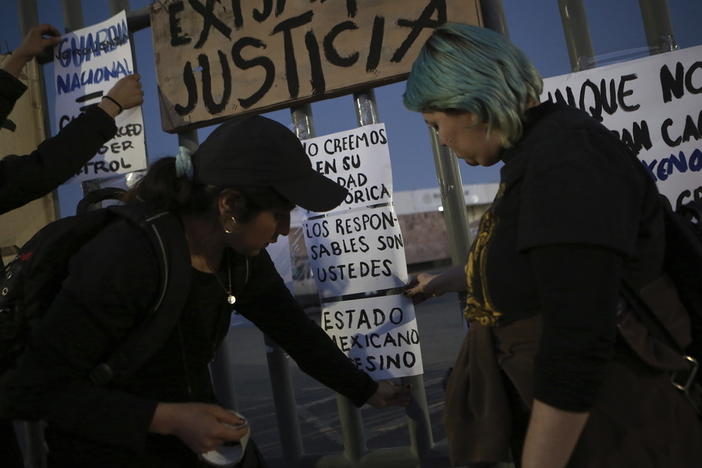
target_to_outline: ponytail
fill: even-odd
[[[176,212],[202,213],[211,208],[218,192],[215,187],[196,184],[184,177],[176,176],[175,157],[167,157],[159,160],[151,166],[144,177],[123,197],[127,203],[134,202],[142,202],[159,209]]]
[[[199,184],[185,177],[178,177],[176,171],[176,157],[167,157],[159,160],[151,166],[144,177],[121,198],[127,203],[145,203],[157,209],[170,211],[178,213],[201,214],[215,209],[215,203],[219,194],[225,187]],[[231,187],[236,190],[242,195],[234,201],[240,214],[236,217],[242,222],[246,222],[256,216],[260,211],[270,209],[292,209],[294,206],[271,187]]]

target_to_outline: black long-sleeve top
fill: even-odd
[[[82,165],[95,155],[102,145],[113,137],[117,130],[113,119],[100,108],[92,107],[64,127],[57,135],[42,142],[35,151],[25,156],[9,155],[0,160],[0,213],[4,213],[23,205],[50,192],[79,171]],[[16,101],[27,87],[6,71],[0,70],[0,122],[4,122]],[[19,139],[23,129],[19,128],[16,131]]]
[[[79,466],[197,466],[195,455],[176,438],[149,434],[148,430],[157,402],[215,402],[207,367],[227,331],[231,312],[224,290],[214,275],[194,271],[188,298],[177,326],[166,343],[137,373],[123,381],[99,388],[88,380],[89,371],[110,353],[152,304],[158,291],[158,272],[155,254],[142,232],[123,221],[110,226],[82,248],[71,260],[69,275],[45,317],[36,327],[30,349],[22,356],[18,369],[4,379],[0,388],[0,415],[18,418],[42,418],[48,421],[47,439],[55,457]],[[237,310],[283,347],[306,373],[361,405],[376,391],[377,385],[368,375],[358,370],[339,350],[318,325],[309,319],[288,291],[267,254],[263,252],[250,260],[250,278],[243,291],[237,291]],[[223,264],[221,278],[227,278],[226,268]]]
[[[501,185],[493,206],[481,221],[480,231],[470,255],[467,267],[468,289],[471,294],[466,311],[467,317],[487,325],[500,326],[538,314],[543,314],[543,328],[534,365],[534,398],[556,407],[572,411],[586,411],[594,400],[608,362],[613,356],[616,333],[616,305],[623,278],[639,287],[659,276],[662,265],[664,234],[656,187],[636,157],[608,130],[583,112],[556,104],[544,103],[528,111],[523,138],[502,154]]]

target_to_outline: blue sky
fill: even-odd
[[[376,88],[380,120],[386,124],[389,137],[395,190],[408,190],[436,187],[437,183],[428,133],[420,115],[406,111],[402,105],[403,82]],[[566,48],[557,0],[502,0],[511,40],[526,52],[545,78],[571,72]],[[646,41],[638,0],[584,0],[589,25],[596,56],[608,59],[612,56],[646,55]],[[178,149],[176,137],[161,130],[157,99],[151,33],[148,29],[135,33],[135,39],[137,68],[142,77],[146,100],[143,106],[149,161],[172,154]],[[668,0],[674,37],[681,48],[702,44],[702,0]],[[316,133],[320,135],[357,127],[351,95],[312,104]],[[0,19],[0,51],[5,52],[16,47],[21,41],[17,5],[22,1],[2,0],[4,13]],[[39,21],[51,23],[63,31],[62,2],[58,0],[39,0]],[[108,0],[82,0],[85,25],[101,21],[110,16]],[[463,183],[496,182],[499,178],[499,167],[485,168],[472,168],[462,165]],[[81,193],[79,183],[59,189],[62,215],[72,214]],[[267,115],[286,124],[290,123],[289,110],[280,110]],[[53,117],[53,82],[49,79],[47,91],[49,98],[49,115]],[[144,0],[130,0],[130,8],[137,9],[152,3]],[[53,68],[50,64],[45,67],[45,76],[53,77]],[[212,129],[200,129],[200,142]]]

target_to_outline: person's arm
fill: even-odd
[[[60,33],[54,26],[47,24],[43,24],[32,27],[29,31],[18,48],[14,50],[3,64],[2,69],[14,77],[18,78],[24,65],[43,52],[48,48],[52,47],[60,42]]]
[[[565,411],[534,399],[529,427],[525,441],[522,459],[522,468],[550,468],[565,467],[575,447],[589,416],[589,412],[577,412]]]
[[[405,289],[405,295],[413,299],[413,303],[419,303],[429,298],[442,295],[451,292],[462,292],[466,290],[466,275],[464,266],[456,266],[440,274],[436,275],[425,273],[421,273],[410,280]]]
[[[542,304],[543,328],[534,370],[534,402],[522,457],[522,468],[561,468],[566,466],[589,416],[589,411],[604,376],[606,365],[612,357],[616,333],[616,306],[622,269],[622,257],[612,250],[584,245],[556,245],[531,249],[528,253],[536,277]]]
[[[388,383],[381,388],[365,373],[357,369],[317,324],[308,317],[287,289],[276,271],[267,253],[263,252],[252,260],[252,275],[244,295],[239,302],[237,310],[283,348],[296,362],[301,370],[330,388],[346,396],[357,406],[363,405],[375,394],[379,401],[393,402],[396,395],[387,391]],[[402,392],[397,387],[397,394]],[[376,395],[380,388],[380,394]]]
[[[89,109],[67,125],[55,136],[41,143],[35,151],[26,156],[8,156],[0,161],[0,214],[9,211],[46,194],[71,177],[91,158],[96,154],[100,147],[113,137],[116,132],[114,118],[119,110],[115,104],[105,99],[97,107]],[[126,109],[139,105],[144,100],[138,75],[130,75],[119,80],[108,93]]]
[[[19,47],[12,52],[5,61],[0,72],[0,124],[4,123],[16,101],[26,91],[26,86],[18,79],[25,64],[48,48],[58,43],[60,34],[56,28],[47,24],[32,27]]]

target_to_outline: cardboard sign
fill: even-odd
[[[392,174],[385,124],[375,124],[360,127],[356,129],[301,141],[314,167],[317,171],[348,189],[349,193],[344,202],[334,211],[389,202],[392,196]]]
[[[404,377],[423,374],[423,367],[414,308],[411,300],[402,295],[388,296],[323,304],[321,320],[321,325],[328,335],[359,369],[364,371],[376,380]]]
[[[587,112],[617,134],[637,155],[651,176],[656,180],[660,192],[668,197],[674,207],[692,200],[702,198],[702,54],[702,46],[690,48],[571,74],[550,78],[544,81],[542,100],[560,101]]]
[[[56,97],[55,117],[58,129],[62,128],[79,115],[84,108],[100,101],[120,78],[133,73],[134,69],[125,12],[121,12],[108,20],[64,35],[54,50]],[[122,112],[116,117],[117,134],[112,140],[108,141],[71,181],[71,182],[104,178],[144,169],[147,165],[141,108],[137,107]]]
[[[377,208],[354,210],[340,214],[309,220],[303,224],[303,231],[312,269],[321,297],[335,297],[362,292],[373,291],[401,287],[407,282],[408,278],[403,240],[398,220],[391,206]]]
[[[367,88],[404,79],[419,50],[433,29],[446,21],[480,24],[480,9],[478,0],[377,0],[371,1],[259,0],[255,2],[198,0],[162,0],[152,4],[151,21],[159,86],[161,91],[163,128],[169,132],[208,125],[232,115],[248,112],[261,112],[350,92],[361,87]]]

